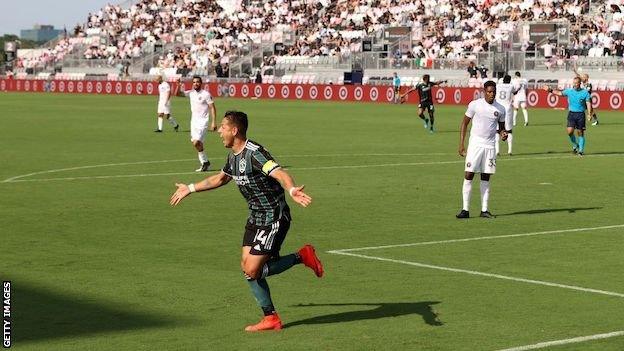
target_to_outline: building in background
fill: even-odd
[[[30,40],[36,42],[46,42],[55,38],[63,32],[64,30],[56,29],[51,25],[36,25],[31,29],[20,30],[20,38],[23,40]]]

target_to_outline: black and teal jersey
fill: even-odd
[[[433,82],[429,82],[427,83],[421,82],[414,87],[418,91],[420,99],[420,103],[423,103],[432,102],[432,88],[435,84]]]
[[[244,149],[237,154],[232,153],[228,154],[225,166],[221,169],[236,182],[241,193],[246,200],[250,211],[248,222],[259,226],[267,226],[277,221],[285,215],[290,220],[290,213],[285,197],[285,193],[280,183],[269,175],[280,167],[267,150],[260,145],[247,139]]]

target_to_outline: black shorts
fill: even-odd
[[[400,86],[394,86],[394,93],[397,94],[400,92]]]
[[[242,246],[251,246],[250,253],[253,255],[260,255],[279,256],[279,252],[290,226],[290,220],[289,216],[283,216],[280,220],[270,225],[264,226],[260,226],[250,223],[246,223]]]
[[[430,101],[424,101],[426,102],[419,103],[418,107],[424,110],[426,110],[430,112],[430,113],[434,112],[434,106],[432,102]]]
[[[575,112],[569,111],[567,119],[567,127],[573,128],[579,130],[585,130],[586,128],[586,117],[584,112]]]

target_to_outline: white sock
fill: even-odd
[[[500,146],[499,148],[500,135],[497,133],[495,137],[495,150],[496,154],[500,154],[499,153]]]
[[[488,211],[488,205],[490,190],[490,182],[488,181],[481,180],[480,182],[481,202],[482,208],[482,212],[484,212]]]
[[[171,125],[175,127],[175,126],[179,125],[178,124],[174,117],[172,116],[171,115],[168,119],[168,121]]]
[[[513,138],[513,134],[509,133],[511,134],[508,134],[507,138],[508,154],[511,154],[512,152]]]
[[[525,124],[528,123],[528,112],[526,108],[523,108],[522,110],[524,118]]]
[[[516,124],[516,119],[518,111],[515,108],[513,111],[513,126],[517,125]]]
[[[470,180],[464,179],[463,184],[462,195],[463,193],[463,210],[468,211],[469,211],[470,196],[471,196],[472,181]]]
[[[204,152],[205,151],[200,151],[202,152],[198,152],[198,157],[201,164],[208,162],[208,158]]]
[[[158,117],[158,130],[162,130],[163,128],[163,119],[162,117]]]

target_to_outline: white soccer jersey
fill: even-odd
[[[191,119],[191,123],[197,125],[202,125],[207,126],[209,119],[209,105],[214,103],[212,97],[208,91],[201,89],[203,90],[197,91],[193,90],[185,91],[184,94],[190,98],[191,111],[192,113]]]
[[[507,108],[511,106],[511,105],[515,90],[513,85],[510,83],[498,83],[496,86],[497,93],[496,94],[496,100],[501,104]]]
[[[522,102],[526,101],[527,96],[527,92],[528,82],[526,79],[522,78],[517,78],[513,80],[514,89],[517,90],[517,94],[514,97],[514,101],[517,102]]]
[[[494,148],[498,125],[499,122],[505,122],[505,118],[506,114],[505,107],[496,101],[492,104],[487,103],[484,97],[470,102],[465,115],[472,119],[472,126],[470,132],[469,146],[476,146],[486,148]]]
[[[169,83],[163,81],[163,82],[159,84],[158,88],[159,92],[159,105],[164,105],[168,103],[169,101],[170,93],[171,89]]]

